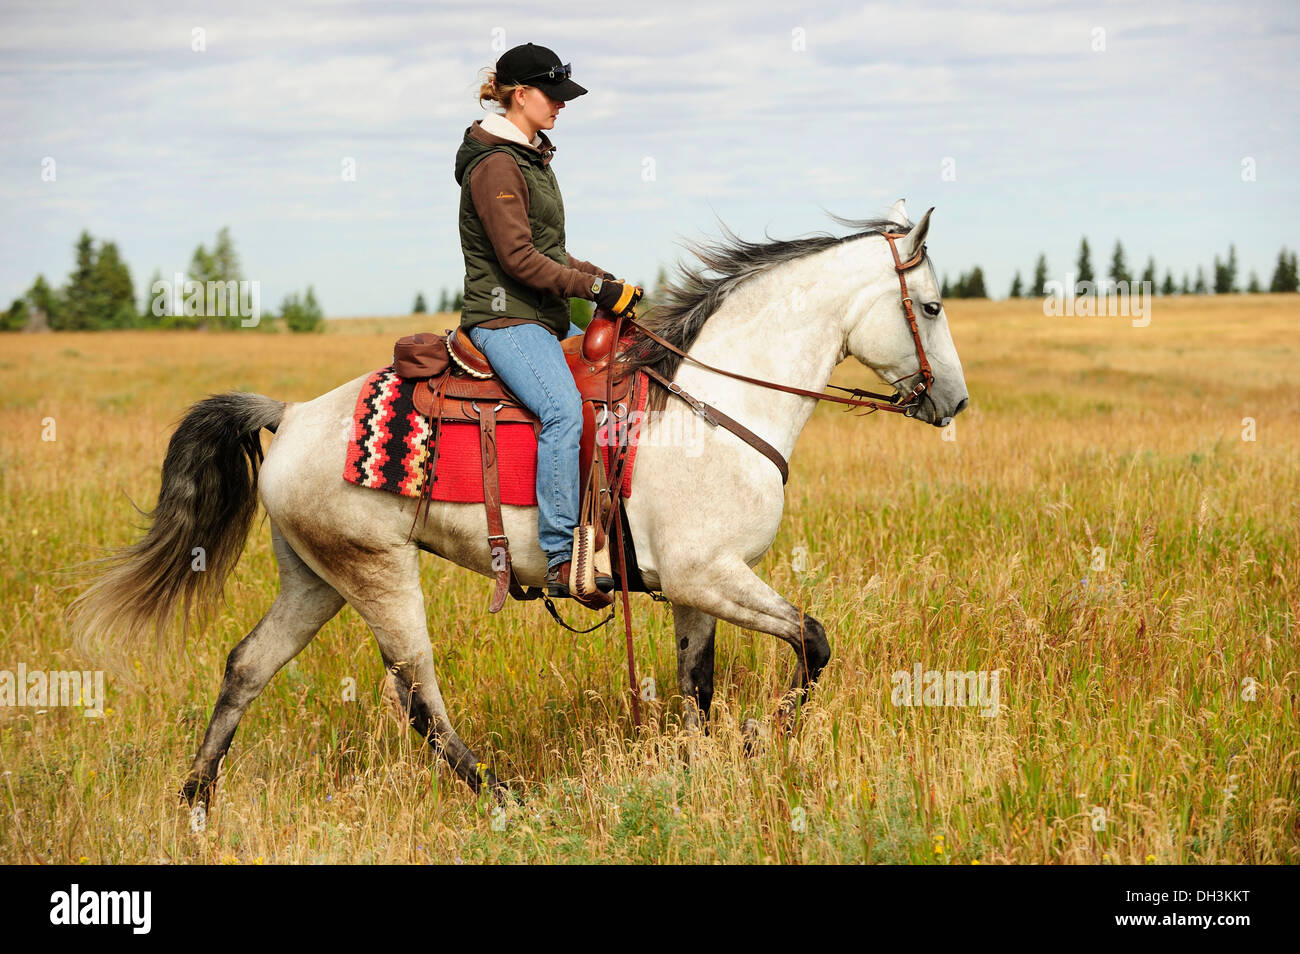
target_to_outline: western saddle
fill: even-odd
[[[428,419],[432,430],[421,497],[430,500],[438,453],[438,439],[443,422],[475,423],[479,428],[488,542],[497,582],[489,609],[493,614],[503,608],[508,594],[520,600],[537,598],[541,591],[524,591],[514,577],[502,517],[496,445],[496,424],[503,422],[528,422],[539,436],[542,422],[498,379],[488,360],[459,327],[444,336],[417,335],[399,342],[394,364],[399,375],[421,377],[413,396],[416,410]],[[625,445],[613,449],[610,472],[596,449],[598,428],[608,420],[608,407],[611,402],[617,419],[627,418],[635,376],[620,376],[611,366],[616,323],[611,314],[598,308],[584,334],[566,338],[561,345],[581,398],[583,423],[579,460],[583,522],[594,524],[594,551],[604,551],[614,511],[610,474],[623,474],[619,451],[626,451]],[[612,596],[597,593],[575,598],[594,608],[612,604]],[[404,369],[400,359],[403,347],[419,349],[410,371]],[[633,338],[624,333],[620,352]]]

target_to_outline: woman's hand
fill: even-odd
[[[596,299],[597,306],[610,311],[616,316],[621,316],[625,317],[631,315],[634,307],[644,294],[641,287],[630,284],[604,280]]]

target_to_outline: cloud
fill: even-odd
[[[697,4],[674,0],[637,10],[581,0],[553,10],[461,2],[91,2],[9,3],[0,10],[0,191],[10,228],[0,240],[0,296],[21,293],[37,272],[65,275],[81,228],[118,241],[137,278],[185,265],[193,248],[225,223],[273,298],[303,282],[311,262],[349,261],[310,277],[331,313],[404,310],[415,292],[458,287],[462,271],[452,162],[466,127],[483,112],[475,101],[479,73],[508,45],[530,40],[554,48],[591,92],[565,106],[552,134],[571,238],[608,267],[646,277],[673,259],[677,235],[717,233],[714,213],[749,238],[825,229],[821,206],[846,216],[878,215],[897,195],[939,210],[931,251],[952,272],[980,263],[995,289],[1030,267],[1039,250],[1064,263],[1083,234],[1128,237],[1131,261],[1153,253],[1179,271],[1211,260],[1217,235],[1237,240],[1244,268],[1266,269],[1283,241],[1296,245],[1299,72],[1293,55],[1300,10],[1282,1],[1241,8],[1208,3],[875,3],[831,2],[797,10],[778,3]],[[1260,177],[1247,187],[1238,172],[1243,155],[1257,157]],[[58,160],[58,182],[39,181],[44,156]],[[341,179],[343,158],[356,160],[357,181]],[[1251,223],[1239,236],[1223,233],[1230,221]],[[941,178],[944,159],[953,159],[956,180]]]

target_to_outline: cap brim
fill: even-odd
[[[566,101],[571,100],[588,92],[588,90],[571,80],[565,80],[557,84],[545,84],[538,82],[533,83],[551,98],[560,101]]]

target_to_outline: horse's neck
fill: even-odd
[[[825,282],[825,270],[803,261],[769,274],[732,293],[707,322],[689,351],[691,356],[716,367],[768,381],[815,391],[824,390],[836,365],[844,358],[844,335],[841,325],[852,289]],[[815,408],[817,400],[730,379],[683,360],[676,379],[687,392],[714,405],[756,432],[788,459],[805,424]]]

